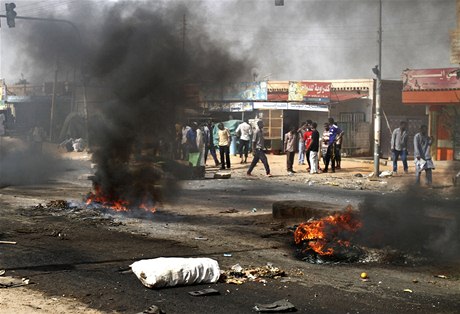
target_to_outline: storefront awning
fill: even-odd
[[[338,103],[357,99],[368,98],[369,95],[367,91],[355,90],[351,91],[332,91],[331,94],[331,103]]]
[[[404,104],[417,105],[444,105],[448,104],[453,105],[460,105],[460,90],[421,90],[417,91],[402,91],[402,100]]]

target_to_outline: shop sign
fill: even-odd
[[[225,103],[214,103],[210,102],[212,103],[207,103],[208,110],[212,112],[242,112],[253,111],[253,105],[251,102],[247,102]]]
[[[309,111],[328,112],[329,110],[328,105],[314,104],[291,103],[288,103],[288,105],[287,109],[294,110]]]
[[[460,68],[438,68],[436,69],[415,69],[417,70],[410,69],[404,70],[402,74],[403,86],[403,91],[429,90],[452,89],[460,89],[460,81],[457,77],[457,72]]]
[[[268,81],[268,93],[267,97],[268,101],[286,102],[288,101],[289,87],[289,81]]]
[[[218,85],[214,84],[207,84],[202,86],[203,100],[208,101],[267,101],[267,81],[262,81],[260,82],[246,82],[230,83]]]
[[[256,109],[274,109],[283,110],[288,109],[288,104],[285,102],[254,102],[253,106],[255,110]]]
[[[331,93],[331,83],[327,82],[321,82],[299,81],[289,81],[289,89],[288,100],[291,101],[307,102],[312,103],[327,103],[330,101]]]

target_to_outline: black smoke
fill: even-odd
[[[12,185],[45,184],[66,168],[65,161],[61,160],[56,156],[48,152],[42,147],[40,143],[32,143],[28,141],[6,137],[0,137],[0,188]]]
[[[426,257],[440,261],[451,261],[460,259],[460,214],[458,210],[460,206],[460,200],[457,194],[447,198],[436,191],[414,188],[405,193],[367,197],[359,208],[363,225],[358,236],[360,244],[374,248],[389,248],[396,249],[402,252]]]
[[[184,108],[193,106],[184,93],[185,87],[191,84],[233,82],[247,76],[253,66],[249,57],[233,57],[229,51],[235,47],[223,37],[216,42],[201,25],[205,22],[199,18],[200,2],[162,1],[121,1],[114,3],[86,2],[71,4],[70,17],[79,30],[79,36],[67,26],[56,23],[39,23],[28,35],[24,52],[31,56],[37,69],[51,67],[57,59],[62,66],[75,67],[79,70],[80,85],[85,86],[88,108],[89,134],[88,138],[93,161],[98,166],[93,185],[107,198],[128,200],[138,204],[146,198],[155,202],[167,192],[174,190],[174,179],[162,165],[169,164],[169,169],[174,168],[169,161],[159,158],[155,152],[162,150],[162,157],[172,150],[175,138],[175,123],[188,117],[183,115]],[[103,91],[103,101],[93,99],[94,90]]]
[[[162,153],[170,152],[175,140],[174,126],[177,121],[177,114],[189,103],[184,93],[186,85],[210,81],[215,83],[238,80],[248,67],[244,61],[233,59],[226,51],[226,47],[217,46],[204,35],[196,41],[187,40],[177,32],[177,23],[181,21],[183,16],[190,15],[185,7],[152,7],[145,3],[138,2],[130,12],[126,12],[126,4],[132,6],[133,2],[115,4],[105,14],[96,51],[91,52],[88,75],[108,86],[115,97],[112,101],[103,105],[98,108],[106,123],[95,124],[89,137],[92,143],[93,160],[97,165],[95,184],[101,187],[104,195],[141,202],[144,197],[156,201],[161,200],[165,193],[169,193],[174,189],[172,180],[163,181],[166,175],[159,167],[154,167],[156,158],[150,158],[149,149],[161,146]]]

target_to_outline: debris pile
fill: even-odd
[[[67,201],[63,200],[52,200],[43,205],[40,203],[34,207],[36,208],[34,209],[44,209],[55,210],[70,209],[72,206]]]
[[[222,272],[220,280],[226,283],[235,284],[239,285],[249,281],[253,281],[257,282],[266,283],[267,278],[277,279],[278,278],[287,276],[286,272],[279,268],[274,266],[270,263],[267,263],[267,265],[258,267],[254,267],[244,268],[239,264],[233,265],[230,270],[227,270]]]

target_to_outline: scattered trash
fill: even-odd
[[[244,283],[244,281],[239,279],[231,278],[228,279],[227,278],[225,282],[229,284],[233,284],[240,285]]]
[[[259,312],[283,312],[294,311],[296,310],[294,305],[287,300],[286,299],[282,299],[269,304],[261,304],[257,303],[254,307],[255,310]]]
[[[366,272],[362,272],[360,275],[361,278],[364,279],[368,279],[369,278],[367,273]]]
[[[248,281],[254,281],[264,283],[267,281],[262,278],[273,278],[286,277],[286,272],[277,267],[274,267],[270,262],[266,265],[261,267],[257,267],[245,269],[240,264],[236,264],[232,266],[230,270],[224,271],[223,272],[221,277],[221,281],[228,283],[237,284],[241,284]]]
[[[217,179],[227,179],[231,178],[231,172],[217,172],[214,174],[214,178]]]
[[[139,314],[165,314],[165,312],[158,307],[159,306],[153,305],[147,309],[142,312],[136,313]]]
[[[364,176],[360,173],[358,173],[353,176],[361,178]]]
[[[233,255],[229,253],[224,253],[223,256],[226,257],[230,257]]]
[[[418,279],[413,279],[412,282],[414,283],[418,283],[419,282]]]
[[[242,268],[240,264],[236,264],[232,266],[231,269],[232,270],[236,272],[242,272],[243,270],[243,266]]]
[[[404,289],[403,291],[405,292],[412,293],[414,292],[410,289]]]
[[[201,290],[188,292],[190,295],[195,296],[200,296],[217,295],[221,293],[217,290],[212,288],[206,288],[208,289],[203,289]]]
[[[197,240],[206,241],[209,239],[205,237],[195,237],[194,239]]]
[[[254,208],[250,211],[254,213],[255,212],[257,212],[257,210],[258,209]]]
[[[434,277],[443,279],[447,279],[449,278],[445,275],[436,275]]]
[[[0,270],[0,276],[3,276],[4,275],[6,271],[4,270]]]
[[[14,245],[18,243],[14,241],[0,241],[0,244],[10,244]]]
[[[225,211],[220,211],[220,213],[238,213],[239,211],[233,208],[232,209],[224,210]]]
[[[137,261],[130,265],[131,269],[142,283],[144,286],[151,288],[157,288],[170,287],[180,285],[190,285],[202,283],[214,283],[218,281],[220,276],[220,269],[217,261],[209,258],[167,258],[161,257],[159,258]]]
[[[393,176],[393,172],[391,171],[384,171],[380,173],[379,176],[380,178],[389,177]]]
[[[84,140],[81,138],[76,139],[70,138],[65,140],[58,145],[59,148],[63,147],[64,148],[68,151],[66,152],[73,152],[71,151],[81,152],[84,150],[85,146]]]
[[[30,279],[26,278],[19,279],[8,276],[6,277],[0,277],[0,288],[7,288],[18,287],[28,285],[30,284]]]

